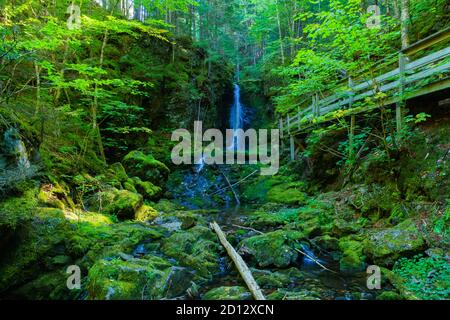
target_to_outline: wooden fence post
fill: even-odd
[[[351,120],[349,136],[349,158],[353,158],[352,157],[354,153],[354,145],[353,147],[354,142],[354,138],[356,121],[356,117],[355,115],[351,115]]]
[[[293,135],[290,135],[290,149],[291,161],[295,161],[295,143]]]
[[[351,109],[353,105],[354,95],[354,93],[353,89],[354,85],[353,81],[351,77],[349,77],[348,80],[348,85],[350,89],[349,96],[350,96],[349,109]]]

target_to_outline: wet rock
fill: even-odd
[[[327,251],[335,251],[339,249],[339,240],[329,235],[323,235],[325,236],[320,236],[313,239],[312,242],[318,246],[318,247]]]
[[[274,272],[267,270],[262,270],[252,269],[252,273],[254,276],[256,281],[261,288],[266,289],[271,289],[287,287],[292,284],[296,283],[302,280],[304,276],[302,272],[296,268],[290,268],[286,270],[281,270]]]
[[[155,159],[150,155],[146,155],[142,152],[138,151],[131,151],[123,160],[123,164],[130,176],[138,177],[144,181],[148,181],[152,182],[155,186],[160,186],[164,185],[167,179],[170,172],[166,165],[159,161]]]
[[[294,248],[296,241],[300,240],[305,237],[302,232],[287,230],[281,230],[272,232],[252,237],[242,241],[239,250],[240,253],[244,255],[250,255],[255,258],[259,266],[264,267],[272,265],[283,268],[288,266],[297,260],[298,254]]]
[[[207,292],[203,295],[202,300],[252,300],[252,295],[246,288],[238,286],[233,286],[231,287],[223,287],[215,288]]]
[[[394,227],[380,231],[373,232],[369,237],[365,251],[366,254],[376,263],[383,266],[387,266],[392,265],[401,255],[422,251],[425,246],[425,242],[415,223],[411,220],[407,220]]]

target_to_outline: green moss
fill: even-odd
[[[138,151],[132,151],[123,159],[123,163],[127,171],[131,176],[140,178],[144,181],[149,181],[158,186],[164,185],[167,179],[170,172],[166,165],[153,158],[154,157],[150,155],[146,155],[142,152]]]
[[[154,256],[147,256],[143,259],[133,259],[126,261],[115,259],[109,261],[105,260],[97,261],[89,271],[87,283],[88,299],[99,300],[132,300],[172,298],[181,295],[190,287],[192,277],[186,269],[174,267],[167,261],[161,258]]]
[[[339,248],[342,252],[342,257],[340,260],[340,270],[344,272],[356,272],[365,270],[365,257],[363,253],[364,243],[354,236],[349,236],[351,237],[346,237],[339,240]]]
[[[307,198],[306,194],[302,191],[306,188],[305,187],[304,183],[300,182],[293,182],[289,183],[285,183],[272,188],[268,191],[267,196],[268,201],[272,202],[292,205],[296,205],[305,203]]]
[[[18,197],[10,197],[4,201],[0,202],[0,230],[16,230],[20,226],[24,225],[28,221],[30,220],[32,216],[34,211],[38,204],[37,197],[36,199],[37,189],[29,190],[23,195]]]
[[[298,216],[299,210],[297,209],[284,209],[271,212],[272,211],[264,211],[260,209],[254,213],[251,213],[248,218],[248,223],[253,227],[258,229],[259,228],[263,229],[268,228],[273,228],[289,224],[298,220]]]
[[[115,163],[110,166],[111,170],[112,170],[117,178],[118,181],[122,183],[125,183],[128,179],[129,178],[127,173],[125,169],[121,163]]]
[[[188,230],[177,232],[164,240],[161,248],[163,253],[178,260],[181,265],[192,268],[192,269],[196,270],[198,276],[202,278],[211,279],[213,275],[220,272],[219,261],[219,254],[220,247],[216,236],[210,229],[200,226],[196,226]]]
[[[386,291],[377,296],[377,300],[402,300],[402,296],[397,293],[392,291]]]
[[[231,287],[221,287],[212,289],[203,295],[202,300],[251,300],[252,296],[250,292],[248,292],[246,288],[238,286],[233,286]]]
[[[134,186],[136,191],[144,197],[145,199],[153,201],[158,200],[162,195],[162,189],[159,187],[150,182],[143,181],[139,178],[135,177],[133,180]]]
[[[442,257],[424,257],[420,255],[410,259],[403,258],[396,262],[393,271],[399,279],[393,285],[397,285],[398,289],[412,292],[416,296],[421,299],[429,300],[430,299],[443,299],[447,300],[450,299],[450,266],[447,260]]]
[[[372,232],[367,242],[365,253],[376,263],[380,265],[387,266],[391,265],[401,256],[405,254],[409,254],[420,251],[424,248],[425,242],[415,223],[411,220],[405,220],[404,222],[394,227],[379,231]]]
[[[158,217],[158,212],[154,209],[151,207],[147,205],[142,205],[137,211],[135,216],[135,220],[144,222],[148,221],[152,221]]]
[[[243,254],[249,254],[255,258],[259,266],[264,267],[272,265],[279,267],[286,267],[298,259],[298,254],[294,248],[297,241],[304,238],[304,234],[297,231],[280,230],[252,237],[244,240],[241,244],[239,250]]]

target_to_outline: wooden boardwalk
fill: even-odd
[[[309,131],[318,125],[334,119],[337,111],[343,115],[352,117],[353,124],[355,115],[385,106],[396,105],[396,112],[397,130],[401,130],[402,125],[403,107],[407,100],[450,88],[450,27],[416,43],[392,56],[381,61],[375,69],[353,78],[349,78],[343,83],[330,90],[331,94],[327,96],[322,96],[315,92],[299,105],[299,111],[294,115],[289,115],[285,118],[279,118],[279,127],[282,138],[290,137],[291,149],[291,158],[295,159],[295,149],[294,136]],[[376,77],[376,73],[382,73]]]

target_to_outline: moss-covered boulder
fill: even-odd
[[[219,259],[219,253],[220,247],[216,235],[208,228],[200,226],[196,226],[188,230],[179,231],[164,240],[162,244],[162,252],[168,256],[176,259],[182,265],[190,268],[196,271],[196,274],[198,278],[212,279],[213,275],[220,272]]]
[[[252,269],[252,273],[254,276],[256,281],[261,288],[266,289],[272,289],[288,287],[289,285],[294,284],[300,282],[304,279],[304,274],[298,269],[293,267],[288,269],[272,272],[268,270],[262,270]]]
[[[264,267],[273,265],[281,268],[286,267],[297,260],[298,254],[294,248],[296,244],[296,241],[301,240],[305,236],[301,232],[289,230],[280,230],[248,238],[242,241],[239,247],[239,252],[244,255],[250,255],[255,259],[259,266]]]
[[[151,155],[146,155],[142,152],[138,151],[133,151],[124,157],[123,162],[125,168],[130,176],[137,177],[144,181],[149,181],[158,186],[163,186],[168,178],[170,171],[166,165],[161,162],[157,160]]]
[[[365,257],[363,253],[364,248],[364,244],[359,238],[352,236],[346,237],[339,240],[339,248],[342,252],[342,256],[340,260],[340,270],[344,272],[357,272],[364,271],[366,266],[365,261]]]
[[[122,183],[125,183],[129,178],[129,177],[123,165],[119,162],[120,163],[115,163],[110,166],[110,168],[115,175],[118,181]]]
[[[122,220],[131,220],[135,218],[138,211],[143,204],[143,197],[139,194],[126,190],[120,190],[113,188],[98,193],[88,199],[87,206],[90,211],[99,212],[110,215],[116,216]]]
[[[160,199],[163,193],[161,188],[148,181],[142,181],[140,178],[136,177],[132,179],[135,190],[144,197],[144,199],[152,201],[156,201]]]
[[[178,296],[184,294],[191,285],[192,275],[184,268],[173,266],[167,261],[161,258],[154,256],[147,256],[143,259],[131,259],[125,262],[121,259],[105,260],[97,261],[89,271],[87,282],[88,299],[97,300],[153,300],[165,298],[173,298]]]
[[[152,221],[158,217],[158,212],[153,208],[147,205],[142,205],[137,211],[135,216],[135,220],[143,222]]]
[[[391,266],[400,256],[407,254],[411,254],[422,251],[425,247],[425,241],[413,220],[408,219],[394,227],[378,231],[372,232],[369,236],[365,250],[365,253],[376,263],[383,266]]]
[[[207,292],[203,295],[202,300],[251,300],[252,296],[250,292],[245,288],[240,286],[232,286],[230,287],[220,287],[212,289]]]
[[[304,192],[305,187],[304,183],[298,182],[293,182],[289,183],[285,183],[272,188],[268,191],[267,196],[268,201],[276,203],[281,203],[291,205],[296,205],[305,203],[307,199],[307,195]]]

